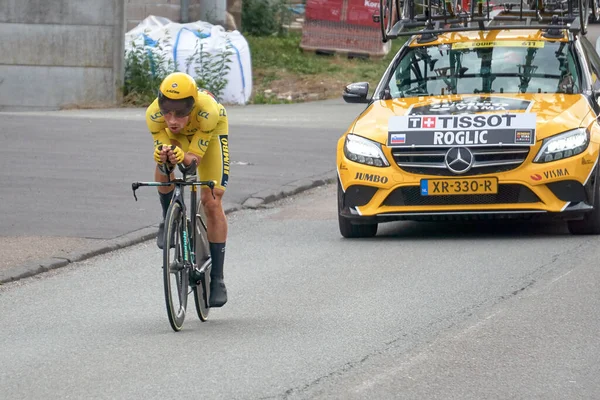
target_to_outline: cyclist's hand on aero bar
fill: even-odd
[[[161,144],[157,146],[155,146],[154,154],[154,158],[155,162],[159,164],[163,164],[167,162],[168,159],[167,146],[164,146]]]
[[[182,163],[184,159],[185,155],[185,153],[180,147],[176,146],[172,146],[167,150],[168,152],[168,158],[170,163],[174,165],[177,164]]]
[[[156,163],[163,164],[167,162],[173,165],[183,162],[185,155],[185,153],[180,147],[172,145],[170,146],[166,146],[161,144],[155,147],[154,155],[154,159]]]

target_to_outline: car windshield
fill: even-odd
[[[389,86],[391,98],[433,95],[492,93],[579,93],[581,87],[578,71],[571,46],[564,42],[530,41],[478,41],[409,48],[407,53],[403,56],[393,74]]]

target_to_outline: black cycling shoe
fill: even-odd
[[[164,222],[159,223],[159,229],[157,235],[156,242],[157,246],[159,249],[163,249],[164,245]],[[175,247],[173,237],[172,239],[170,248],[174,248]]]
[[[227,301],[227,292],[225,284],[223,278],[219,278],[215,277],[216,278],[211,278],[210,287],[209,307],[213,308],[214,307],[222,307]]]
[[[156,242],[159,249],[163,249],[164,245],[164,222],[161,222],[159,225],[158,233],[157,235]]]

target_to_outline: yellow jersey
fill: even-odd
[[[207,91],[199,89],[198,94],[198,99],[190,115],[188,123],[179,133],[175,134],[170,131],[158,104],[158,98],[146,109],[146,122],[154,141],[154,145],[165,144],[171,144],[171,139],[180,143],[182,148],[185,152],[190,152],[200,157],[203,157],[214,134],[227,134],[228,125],[226,112],[224,107]]]

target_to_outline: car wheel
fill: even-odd
[[[341,214],[343,206],[343,191],[341,187],[341,184],[338,179],[338,215],[339,229],[342,236],[346,238],[359,238],[374,237],[377,232],[378,224],[353,224],[350,219],[343,217]]]
[[[594,193],[593,211],[585,214],[583,220],[568,221],[568,228],[571,234],[580,235],[595,235],[600,234],[600,183],[598,173],[595,178],[596,180],[594,187],[595,195]]]

